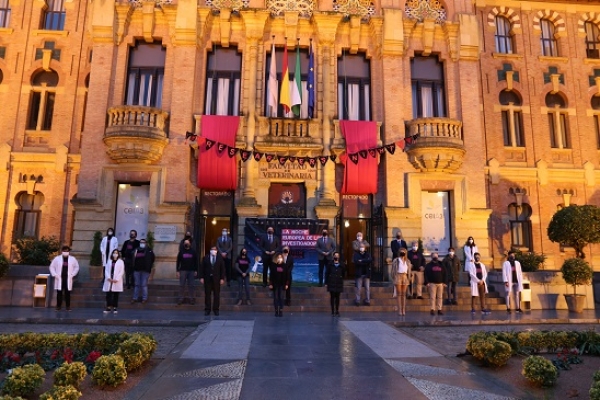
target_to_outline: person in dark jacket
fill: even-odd
[[[270,269],[274,261],[273,257],[276,252],[279,251],[280,245],[280,241],[278,237],[274,234],[274,228],[270,226],[267,229],[267,234],[261,239],[260,246],[262,250],[263,274],[263,286],[266,288]]]
[[[192,249],[190,241],[184,241],[184,248],[178,254],[176,264],[176,274],[179,281],[179,297],[177,303],[179,306],[188,300],[185,296],[185,288],[187,283],[189,299],[189,303],[194,306],[195,302],[195,280],[198,276],[198,262],[197,255],[194,249]]]
[[[145,239],[141,239],[138,248],[134,251],[133,258],[133,270],[135,286],[132,301],[132,303],[139,301],[144,305],[148,299],[148,282],[155,258],[153,251],[148,247]]]
[[[447,303],[457,305],[457,293],[456,288],[459,281],[460,268],[461,266],[460,260],[456,254],[454,249],[455,248],[451,247],[448,249],[448,253],[445,257],[442,262],[446,270],[447,288]]]
[[[363,286],[365,287],[366,297],[363,304],[370,307],[370,286],[371,270],[372,258],[370,254],[366,252],[366,247],[361,244],[358,251],[354,251],[353,261],[355,266],[356,292],[355,305],[360,307],[361,294],[361,290]]]
[[[446,270],[438,258],[438,253],[435,252],[431,254],[431,261],[425,266],[425,281],[429,290],[431,315],[434,315],[437,308],[437,315],[443,315],[442,309],[443,299],[443,290],[446,280]]]
[[[340,254],[336,251],[333,255],[333,259],[327,264],[325,274],[325,284],[330,295],[330,300],[332,316],[340,316],[339,310],[340,296],[343,291],[344,268],[340,261]]]
[[[247,254],[247,248],[242,248],[239,255],[235,261],[234,269],[237,274],[237,278],[239,286],[238,295],[238,300],[237,304],[238,306],[243,304],[243,292],[245,289],[246,297],[246,304],[251,305],[249,289],[250,277],[250,259]]]
[[[179,251],[181,251],[184,249],[184,245],[187,240],[189,242],[191,247],[194,248],[194,241],[192,235],[190,231],[187,231],[184,236],[184,237],[180,242],[179,247]]]
[[[392,240],[390,246],[391,244],[392,258],[394,259],[398,257],[399,257],[399,253],[400,249],[407,249],[407,245],[406,241],[402,238],[402,234],[399,230],[396,234],[396,239]]]
[[[121,251],[121,255],[125,265],[125,285],[128,290],[134,285],[133,261],[135,250],[140,246],[140,242],[137,238],[137,230],[130,230],[130,238],[124,242]]]
[[[212,246],[209,253],[204,257],[202,261],[199,275],[201,284],[204,284],[205,294],[205,315],[210,315],[211,308],[215,316],[219,316],[220,300],[220,289],[225,281],[225,264],[223,259],[218,253],[216,246]]]
[[[292,277],[294,265],[293,257],[291,256],[289,247],[284,245],[283,252],[283,259],[285,264],[288,271],[289,277],[288,286],[286,290],[285,301],[285,306],[291,306],[291,295]]]
[[[275,310],[275,317],[282,317],[282,310],[284,305],[283,296],[284,291],[287,290],[289,283],[289,272],[283,260],[283,255],[277,252],[273,257],[274,263],[270,271],[269,280],[269,288],[273,290],[273,294]]]
[[[407,256],[412,265],[411,278],[410,290],[413,299],[415,298],[422,299],[422,292],[424,281],[424,271],[426,262],[424,257],[422,253],[418,248],[418,242],[412,242],[412,248],[408,251]]]

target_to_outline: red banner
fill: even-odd
[[[346,151],[349,156],[345,163],[345,167],[342,194],[373,194],[377,192],[378,174],[378,162],[377,158],[369,157],[361,158],[359,162],[352,162],[351,157],[356,155],[360,151],[365,149],[376,148],[377,144],[377,123],[369,121],[353,121],[341,120],[340,125],[341,131],[346,141]]]
[[[201,189],[220,190],[235,190],[237,187],[237,161],[236,157],[231,157],[227,151],[218,151],[217,146],[212,146],[211,148],[199,147],[200,152],[198,162],[197,185]],[[235,116],[227,116],[203,115],[201,119],[201,134],[204,139],[216,142],[231,147],[235,147],[235,140],[239,124],[239,117]]]

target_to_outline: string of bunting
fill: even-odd
[[[324,165],[330,160],[336,162],[336,155],[313,157],[279,156],[275,154],[255,151],[250,151],[233,147],[227,145],[213,140],[200,137],[190,132],[186,132],[186,142],[196,142],[198,146],[204,145],[206,150],[210,150],[213,146],[220,155],[227,150],[227,154],[231,159],[239,153],[241,160],[245,162],[252,157],[255,161],[259,161],[264,157],[267,162],[278,161],[281,166],[288,162],[297,162],[301,167],[306,163],[312,167],[316,166],[317,161]],[[420,135],[416,134],[409,137],[404,138],[394,143],[374,148],[361,150],[355,153],[348,154],[347,156],[354,164],[358,164],[360,158],[365,159],[370,156],[374,158],[378,155],[383,156],[386,151],[393,156],[398,146],[403,152],[409,146],[415,143]]]

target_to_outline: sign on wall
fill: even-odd
[[[122,243],[129,238],[129,231],[136,230],[138,234],[137,239],[145,239],[147,234],[148,220],[149,196],[150,185],[141,185],[119,184],[118,187],[116,216],[115,230],[118,241]]]
[[[155,241],[160,242],[171,242],[176,240],[176,225],[156,225],[154,231]]]
[[[433,252],[438,252],[442,254],[446,254],[448,249],[451,245],[450,219],[449,196],[449,192],[422,192],[422,213],[421,217],[422,221],[422,236],[424,251],[427,254]]]

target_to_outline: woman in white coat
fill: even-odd
[[[102,265],[106,265],[107,262],[110,261],[110,257],[113,252],[113,250],[118,249],[119,244],[117,239],[114,235],[114,229],[110,227],[107,231],[107,235],[103,237],[101,242],[100,247],[102,258]]]
[[[63,295],[64,297],[67,311],[71,311],[70,302],[70,294],[73,284],[73,277],[77,275],[79,271],[79,264],[75,257],[70,255],[70,247],[66,245],[61,247],[62,253],[53,259],[49,267],[50,274],[54,279],[54,288],[57,292],[57,298],[56,311],[60,311],[62,307]]]
[[[487,270],[485,265],[480,262],[481,255],[477,251],[474,255],[474,263],[469,267],[469,271],[471,291],[472,298],[471,299],[472,313],[475,313],[475,308],[476,298],[479,297],[481,313],[487,313],[491,312],[487,309],[485,304],[486,300],[486,295],[488,292],[487,281]]]
[[[469,272],[471,267],[474,262],[474,255],[478,252],[478,248],[474,241],[473,236],[469,236],[463,248],[464,254],[464,271]]]
[[[111,254],[111,259],[107,261],[104,267],[104,275],[105,279],[104,281],[103,290],[106,294],[106,307],[104,311],[105,315],[111,311],[116,315],[118,307],[119,293],[123,291],[123,280],[125,272],[125,268],[123,260],[120,257],[119,251],[116,248]]]
[[[523,281],[522,270],[520,262],[515,259],[515,252],[511,250],[508,253],[507,261],[504,262],[502,266],[503,282],[505,283],[507,312],[511,312],[510,302],[511,292],[514,292],[515,299],[516,305],[515,303],[516,312],[521,313],[522,311],[520,307],[520,294],[523,289]]]

